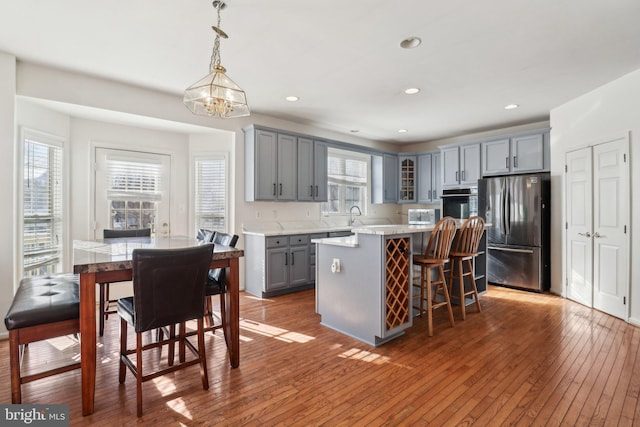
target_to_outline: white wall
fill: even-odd
[[[14,227],[16,216],[14,187],[15,183],[14,175],[16,158],[14,160],[15,146],[15,97],[16,63],[15,57],[0,52],[0,150],[1,154],[0,161],[0,200],[3,200],[4,206],[0,211],[0,235],[4,236],[2,245],[0,245],[0,313],[6,313],[11,303],[14,292],[14,285],[16,278],[15,259],[16,261]],[[6,330],[3,322],[0,328],[0,336],[7,336]]]
[[[564,221],[564,161],[566,152],[602,141],[613,135],[630,132],[631,214],[631,264],[630,322],[640,325],[640,267],[640,233],[634,233],[635,229],[640,226],[640,198],[634,196],[634,189],[640,188],[640,150],[638,150],[638,135],[640,135],[640,70],[637,70],[575,99],[552,110],[550,117],[551,121],[552,191],[552,259],[563,259],[563,264],[552,263],[552,290],[559,293],[564,291],[562,280],[562,273],[564,268],[563,237],[562,225]]]

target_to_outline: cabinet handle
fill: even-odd
[[[279,186],[279,195],[282,195],[282,183],[280,183]]]
[[[285,253],[285,266],[288,265],[288,253]]]
[[[505,166],[507,170],[508,168],[509,170],[509,157],[507,156],[505,160],[506,160]]]
[[[514,168],[517,168],[518,167],[517,162],[517,156],[513,156],[513,164]]]
[[[273,183],[273,196],[276,196],[276,183]]]
[[[316,191],[315,192],[315,196],[318,197],[318,190],[319,192],[318,188],[318,185],[315,186]]]
[[[313,197],[313,185],[311,185],[310,188],[310,197]]]
[[[462,174],[462,181],[466,180],[465,179],[465,172],[463,169]]]
[[[459,181],[459,171],[456,171],[456,179],[455,177],[456,181]]]
[[[294,265],[295,263],[294,254],[292,251],[291,256],[292,258],[291,265]]]

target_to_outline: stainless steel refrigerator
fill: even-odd
[[[537,291],[548,291],[550,286],[549,246],[550,234],[550,178],[549,173],[497,177],[481,179],[478,183],[478,195],[479,215],[485,217],[487,237],[487,277],[489,283]]]

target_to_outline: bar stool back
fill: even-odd
[[[484,231],[485,222],[480,216],[472,216],[464,222],[459,231],[452,251],[450,255],[451,259],[451,267],[449,273],[449,282],[451,290],[451,299],[459,301],[461,307],[462,319],[466,319],[466,308],[465,304],[466,296],[473,296],[478,312],[481,312],[473,267],[473,260],[478,254],[478,247]],[[465,290],[464,277],[469,277],[470,290]],[[458,281],[457,296],[454,292],[454,280]]]
[[[415,255],[413,259],[414,265],[420,266],[421,270],[418,298],[418,306],[414,304],[413,308],[419,310],[420,315],[426,312],[428,320],[428,330],[429,336],[433,336],[433,310],[445,306],[448,310],[451,327],[455,326],[449,293],[444,273],[444,264],[449,261],[449,254],[456,229],[456,220],[450,217],[444,217],[435,225],[428,242],[426,250],[424,255]],[[431,269],[436,268],[438,272],[438,278],[435,282],[431,280]],[[441,293],[441,300],[438,300],[439,290]],[[432,285],[435,289],[432,293]]]

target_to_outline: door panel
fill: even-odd
[[[594,308],[601,310],[614,316],[626,319],[627,313],[625,301],[628,290],[629,272],[629,236],[626,231],[626,225],[629,220],[629,172],[627,159],[628,143],[625,137],[617,140],[593,146],[594,211],[593,215],[594,227],[593,240],[594,262]]]
[[[507,179],[508,186],[507,197],[508,232],[507,241],[508,244],[528,246],[542,246],[542,188],[543,182],[541,177],[535,176],[512,176]]]
[[[486,205],[485,219],[486,223],[491,224],[486,227],[487,237],[489,243],[505,243],[506,239],[504,231],[503,198],[504,192],[505,178],[491,178],[486,180],[486,191],[485,195]]]
[[[498,284],[530,289],[540,291],[541,259],[541,249],[538,247],[504,247],[492,245],[488,247],[488,264],[487,269],[489,282]]]
[[[591,147],[566,153],[566,207],[567,229],[566,255],[567,270],[566,274],[567,282],[566,297],[589,307],[593,307],[593,285],[592,281],[593,273],[593,255],[591,235],[592,227],[592,189],[591,164],[592,160]]]

